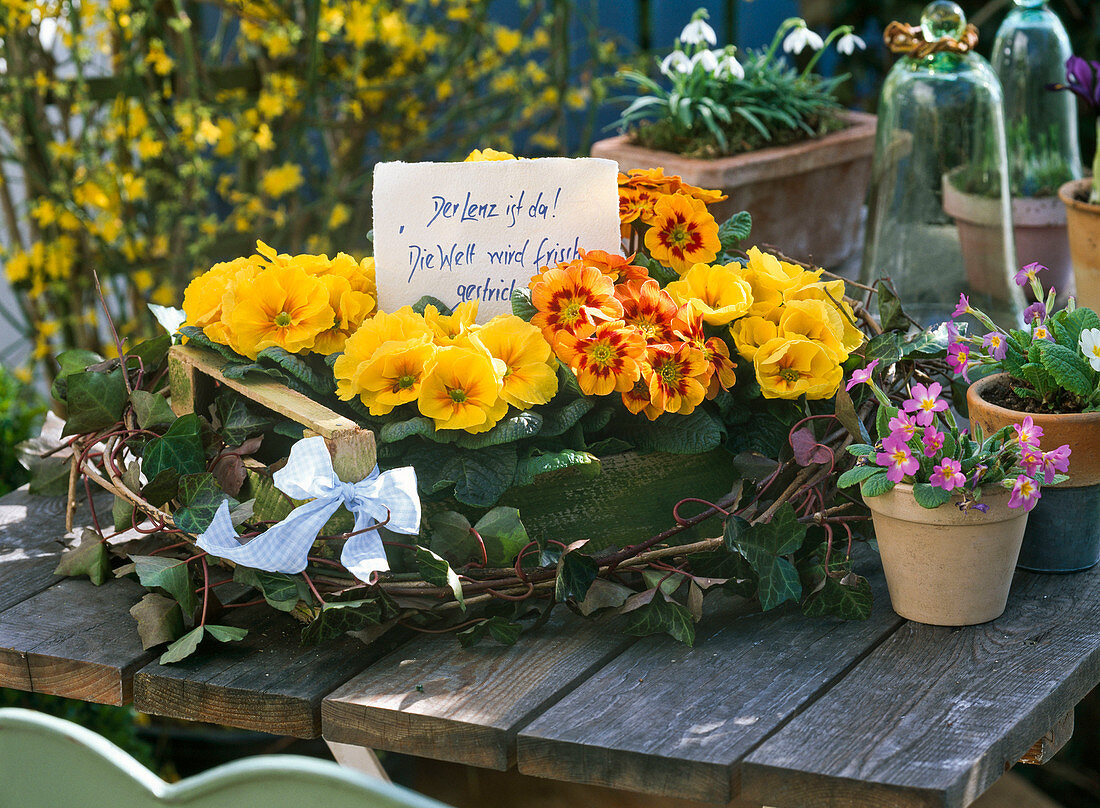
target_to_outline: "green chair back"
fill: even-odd
[[[71,722],[29,710],[0,708],[0,808],[204,808],[447,808],[438,802],[403,788],[340,767],[332,762],[290,755],[268,755],[234,762],[170,785],[104,738]]]

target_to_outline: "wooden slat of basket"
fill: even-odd
[[[334,440],[368,431],[361,428],[353,421],[336,413],[305,395],[291,389],[276,380],[257,377],[240,380],[226,377],[222,372],[227,362],[212,352],[191,346],[178,345],[171,348],[169,354],[169,376],[172,406],[177,415],[195,412],[202,414],[212,401],[214,380],[239,392],[259,404],[294,420],[313,432],[330,440]]]

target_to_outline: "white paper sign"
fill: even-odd
[[[479,323],[511,310],[511,292],[525,287],[540,268],[579,257],[578,250],[602,250],[621,255],[616,162],[594,158],[547,158],[528,160],[460,163],[381,163],[375,167],[373,198],[374,239],[379,307],[390,312],[430,294],[451,307],[468,300],[479,301]]]

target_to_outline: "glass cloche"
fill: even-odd
[[[1017,258],[1022,265],[1037,261],[1052,270],[1039,276],[1047,288],[1052,284],[1064,295],[1071,294],[1073,277],[1068,244],[1065,207],[1057,196],[1059,185],[1082,177],[1075,97],[1071,94],[1051,92],[1047,86],[1064,81],[1066,62],[1072,52],[1067,30],[1044,0],[1017,0],[997,32],[991,63],[1002,84],[1006,119],[1009,168]]]
[[[909,314],[928,326],[950,318],[963,292],[980,308],[1004,323],[1021,321],[1024,298],[1012,279],[1017,268],[1012,233],[1005,128],[1001,86],[990,64],[974,51],[978,34],[957,3],[938,0],[925,7],[919,27],[894,22],[886,30],[887,45],[902,56],[887,75],[882,91],[869,203],[868,226],[862,272],[864,283],[889,276]]]

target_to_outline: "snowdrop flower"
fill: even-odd
[[[694,70],[697,65],[701,64],[707,72],[712,73],[716,72],[718,68],[718,60],[716,52],[710,50],[704,49],[695,54],[690,61],[691,70]]]
[[[807,47],[814,51],[822,50],[824,43],[821,37],[807,26],[803,19],[786,37],[783,42],[783,51],[789,53],[799,54]]]
[[[1093,328],[1084,330],[1080,334],[1079,345],[1081,352],[1094,370],[1100,371],[1100,329]]]
[[[705,43],[716,46],[717,42],[716,34],[713,28],[702,18],[697,18],[690,21],[683,29],[679,38],[682,43],[690,45],[697,45]]]
[[[665,57],[660,64],[659,70],[668,77],[672,77],[674,72],[683,73],[689,73],[693,68],[692,60],[681,50],[674,50]]]
[[[842,54],[849,55],[853,54],[857,50],[863,50],[867,47],[865,41],[860,37],[849,31],[840,38],[837,43],[837,51]]]
[[[720,53],[717,58],[717,67],[713,72],[716,77],[720,77],[727,76],[739,79],[743,79],[745,75],[744,69],[735,56],[733,50],[727,50]]]

